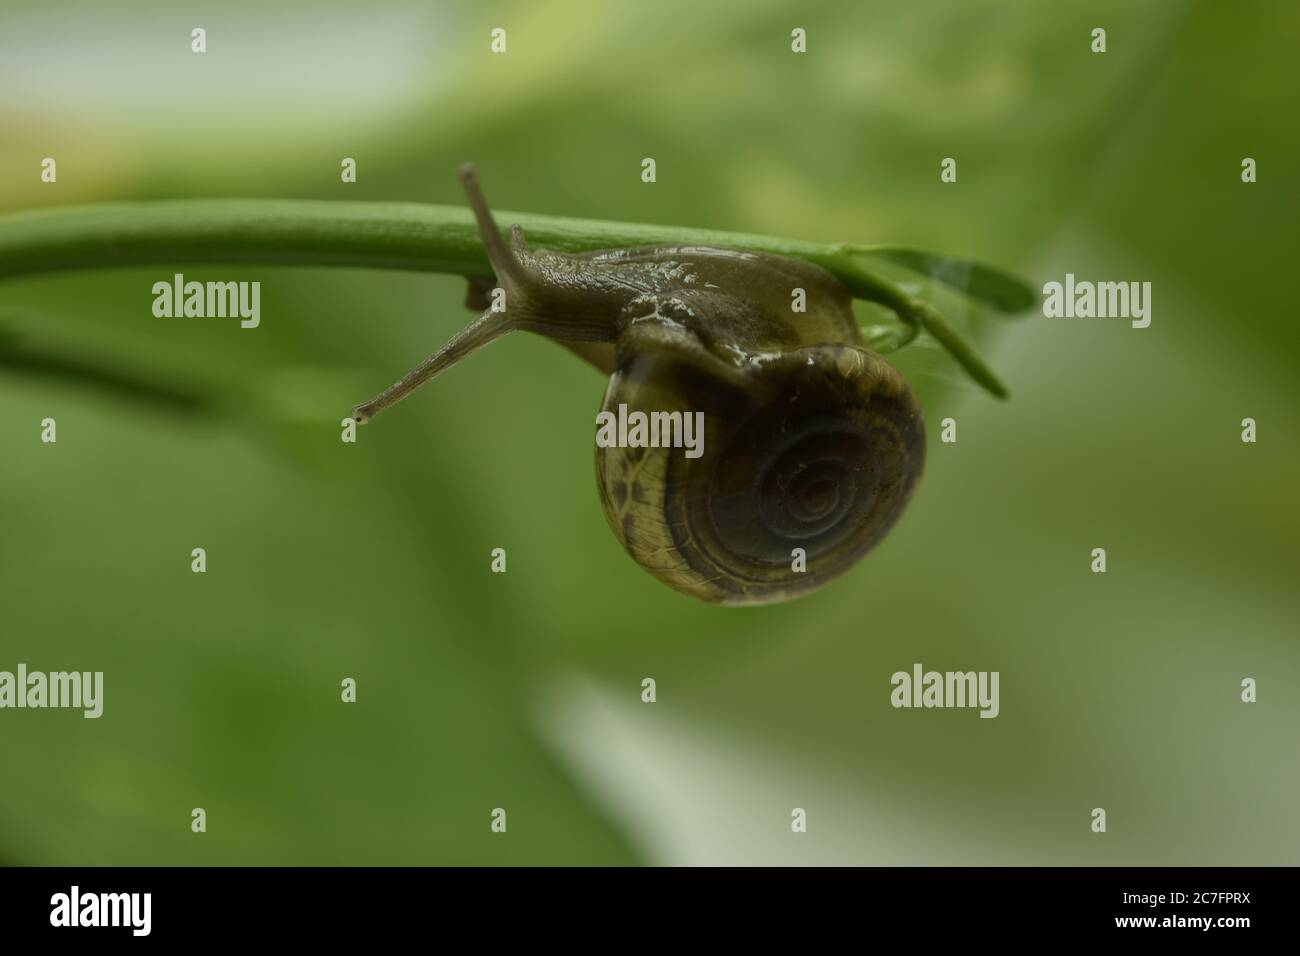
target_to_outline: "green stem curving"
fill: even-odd
[[[243,263],[332,266],[441,272],[488,278],[493,274],[471,212],[467,207],[420,204],[258,199],[211,199],[93,204],[37,210],[0,216],[0,278],[91,268]],[[801,258],[821,265],[837,277],[855,297],[883,304],[910,326],[927,330],[982,385],[1003,398],[1007,390],[971,343],[931,308],[870,268],[872,255],[917,269],[929,269],[933,278],[952,283],[966,294],[998,309],[1023,308],[1034,296],[1018,278],[990,267],[897,247],[818,243],[754,234],[498,211],[494,215],[500,222],[521,224],[530,244],[566,253],[651,245],[695,245],[720,246]]]

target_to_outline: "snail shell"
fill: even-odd
[[[723,605],[758,604],[789,599],[817,588],[849,569],[882,538],[900,515],[920,475],[924,456],[924,432],[919,406],[909,385],[892,365],[863,346],[844,293],[843,322],[763,311],[754,300],[713,291],[703,296],[678,297],[656,318],[628,323],[618,339],[615,366],[603,403],[604,410],[704,412],[704,455],[691,459],[675,448],[601,447],[596,452],[597,483],[609,525],[632,557],[663,582],[681,592]],[[817,277],[823,305],[841,304],[828,273]],[[752,316],[752,320],[726,322],[728,336],[710,339],[720,313]],[[767,320],[788,331],[775,346]],[[803,549],[805,570],[795,570],[795,549]],[[823,324],[835,325],[839,340],[828,340]],[[789,311],[789,285],[778,300]],[[770,267],[760,256],[752,268]]]

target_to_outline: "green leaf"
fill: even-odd
[[[906,247],[890,245],[852,246],[848,247],[853,254],[878,257],[930,277],[979,302],[1005,313],[1023,312],[1037,304],[1038,295],[1034,288],[1013,274],[993,266],[977,262]]]

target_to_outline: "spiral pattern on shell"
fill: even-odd
[[[635,560],[674,589],[716,603],[734,605],[776,602],[813,590],[845,572],[882,538],[900,515],[920,475],[924,458],[924,428],[917,399],[901,374],[878,354],[855,345],[829,343],[754,357],[746,370],[748,387],[726,384],[656,355],[637,356],[614,373],[605,397],[605,409],[704,411],[704,455],[692,460],[679,448],[597,448],[597,478],[605,513],[615,533]],[[795,548],[804,549],[805,570],[795,570]]]

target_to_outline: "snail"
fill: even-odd
[[[602,408],[703,414],[705,455],[693,459],[670,447],[596,447],[596,475],[600,498],[611,529],[635,562],[681,593],[722,605],[754,605],[786,600],[814,590],[845,572],[879,542],[903,512],[921,474],[925,449],[923,420],[916,396],[901,374],[863,341],[846,288],[824,268],[801,259],[720,247],[654,246],[572,254],[530,249],[518,224],[505,242],[490,213],[472,165],[458,171],[499,285],[472,280],[466,304],[483,313],[400,381],[352,411],[355,422],[364,423],[480,348],[514,330],[532,331],[565,345],[609,376]],[[790,308],[794,289],[804,289],[807,310],[798,314]]]

